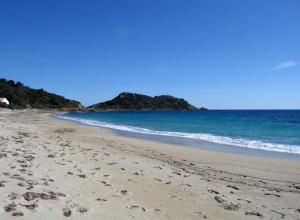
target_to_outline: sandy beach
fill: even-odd
[[[13,112],[0,110],[0,220],[15,219],[133,219],[300,219],[300,160],[292,160],[239,155],[185,147],[151,141],[119,136],[110,130],[83,125],[50,117],[50,113],[34,112]]]

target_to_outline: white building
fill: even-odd
[[[5,98],[0,98],[0,103],[4,103],[8,105],[9,105],[9,101]]]

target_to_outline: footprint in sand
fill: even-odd
[[[137,181],[130,179],[126,179],[131,182],[137,183]]]
[[[122,190],[119,192],[123,195],[125,195],[129,192],[126,190]]]
[[[111,163],[106,163],[111,166],[112,166],[119,163],[114,162],[109,162]]]
[[[38,207],[37,203],[34,203],[30,204],[20,204],[20,205],[25,207],[30,210],[32,210]]]
[[[143,211],[144,212],[147,210],[143,207],[136,205],[131,205],[126,207],[129,209],[134,210],[135,210],[139,209]]]
[[[97,198],[96,201],[106,202],[107,200],[108,199],[101,198]]]
[[[13,216],[23,216],[24,215],[23,212],[19,211],[15,211],[17,212],[13,212],[12,215]]]
[[[7,181],[0,181],[0,187],[5,187],[7,186],[3,183],[9,182]]]
[[[155,180],[159,182],[162,182],[162,180],[158,178],[152,178]]]
[[[3,209],[7,212],[17,211],[16,210],[17,205],[13,202],[14,203],[11,203],[3,207]]]
[[[64,208],[63,211],[63,215],[67,217],[71,216],[72,212],[69,208]]]

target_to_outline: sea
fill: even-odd
[[[300,110],[209,110],[207,111],[119,111],[97,112],[76,112],[60,114],[55,115],[55,117],[78,122],[86,125],[109,128],[124,135],[158,140],[197,147],[203,147],[208,149],[259,155],[276,156],[287,155],[293,157],[300,158]]]

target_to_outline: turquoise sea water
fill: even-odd
[[[115,129],[131,132],[194,139],[201,140],[219,144],[224,144],[233,146],[271,151],[300,154],[300,110],[211,110],[207,111],[123,111],[105,112],[83,113],[69,113],[57,115],[58,117],[90,125]]]

